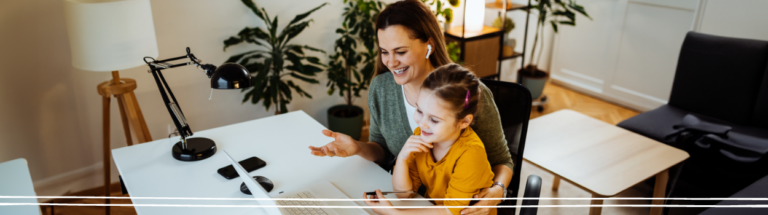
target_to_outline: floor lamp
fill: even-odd
[[[120,78],[118,71],[144,65],[142,58],[146,56],[159,56],[149,0],[116,0],[100,2],[89,0],[65,0],[65,14],[70,43],[72,62],[74,67],[82,70],[112,73],[112,80],[99,84],[96,91],[103,97],[103,155],[105,196],[110,196],[110,169],[111,165],[110,148],[110,104],[112,95],[117,99],[123,126],[128,145],[132,145],[131,129],[137,138],[139,143],[152,140],[133,91],[137,88],[136,81],[132,79]],[[109,205],[105,212],[109,215]],[[109,198],[105,202],[109,204]]]

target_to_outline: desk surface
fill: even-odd
[[[206,137],[215,141],[219,150],[225,150],[237,160],[242,160],[255,155],[268,163],[264,168],[251,172],[251,176],[260,175],[271,179],[275,185],[269,196],[276,196],[281,191],[291,192],[293,190],[303,188],[319,180],[328,180],[353,200],[362,198],[363,192],[377,189],[392,190],[391,175],[374,163],[357,156],[345,158],[318,157],[311,155],[308,146],[323,146],[334,139],[325,136],[320,132],[326,128],[302,111],[288,113],[197,132],[193,137]],[[230,205],[253,205],[251,201],[223,200],[173,200],[137,199],[133,197],[190,197],[213,198],[252,198],[238,191],[242,180],[238,178],[229,181],[218,174],[216,170],[230,164],[223,153],[219,151],[211,157],[202,161],[186,162],[175,160],[171,154],[171,147],[178,141],[178,137],[174,137],[112,150],[115,162],[134,204],[183,204]],[[263,214],[265,210],[258,208],[157,207],[135,206],[139,215],[160,214]],[[365,205],[361,201],[357,205]]]
[[[36,196],[33,185],[27,162],[24,158],[17,159],[0,163],[0,196]],[[23,206],[0,206],[0,214],[15,214],[24,215],[41,214],[39,206],[33,205],[27,205]],[[18,199],[12,198],[0,198],[0,203],[38,203],[37,199],[31,198]]]
[[[686,152],[629,131],[587,116],[571,110],[561,110],[535,119],[530,121],[529,125],[524,158],[532,163],[557,175],[591,192],[604,196],[614,196],[620,192],[667,169],[689,157]]]

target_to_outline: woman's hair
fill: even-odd
[[[409,37],[412,39],[418,39],[423,42],[427,42],[430,38],[434,41],[432,52],[428,58],[433,67],[438,67],[452,62],[450,59],[445,46],[445,41],[443,35],[436,18],[429,8],[425,4],[418,0],[402,0],[389,5],[379,14],[376,20],[376,26],[377,32],[391,26],[399,25],[405,28],[410,32]],[[375,69],[375,74],[380,74],[389,71],[387,67],[382,63],[380,52],[377,57],[377,61]]]
[[[480,80],[471,72],[465,68],[455,63],[451,63],[440,67],[426,77],[421,88],[431,90],[441,99],[448,103],[450,107],[456,114],[457,119],[460,120],[469,114],[475,114],[479,107],[480,95]],[[467,97],[467,91],[469,95],[468,103],[464,103]]]

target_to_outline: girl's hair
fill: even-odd
[[[480,95],[480,80],[471,72],[465,68],[455,63],[451,63],[440,67],[426,77],[421,88],[431,90],[441,99],[447,102],[455,113],[458,120],[462,119],[469,114],[475,114],[479,107]],[[467,91],[469,95],[468,103],[464,104],[467,97]]]
[[[409,37],[412,39],[418,39],[423,42],[427,42],[431,38],[434,42],[429,60],[433,67],[438,67],[452,62],[450,59],[445,46],[445,41],[443,35],[436,18],[429,8],[425,4],[418,0],[402,0],[389,5],[379,14],[376,20],[376,26],[377,32],[393,25],[399,25],[405,28],[410,32]],[[377,61],[375,69],[375,74],[380,74],[389,71],[387,67],[382,63],[380,52],[377,57]]]

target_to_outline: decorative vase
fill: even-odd
[[[356,140],[360,140],[363,124],[363,109],[357,106],[352,106],[351,108],[345,104],[334,106],[328,109],[327,115],[328,119],[328,126],[331,131],[338,132],[348,135]]]
[[[510,56],[514,54],[514,52],[516,44],[516,40],[513,38],[506,38],[504,42],[503,51],[503,56]]]

